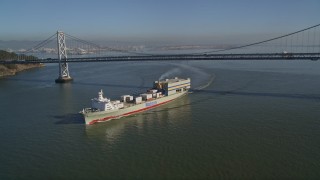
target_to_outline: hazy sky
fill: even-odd
[[[320,0],[85,0],[1,0],[0,5],[0,40],[41,40],[55,33],[58,29],[78,37],[90,38],[115,39],[135,38],[136,39],[162,39],[179,38],[202,39],[219,37],[223,36],[233,38],[240,36],[268,36],[273,34],[290,32],[320,23]]]

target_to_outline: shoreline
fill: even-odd
[[[31,69],[44,67],[45,65],[41,63],[37,64],[20,64],[4,65],[0,65],[0,78],[4,78],[9,76],[13,76],[20,72],[29,70]]]

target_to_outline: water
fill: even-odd
[[[239,178],[243,179],[254,178],[304,178],[308,179],[320,177],[320,113],[319,109],[320,101],[320,62],[240,61],[214,61],[216,62],[129,63],[104,63],[70,64],[70,70],[75,81],[71,84],[54,84],[58,69],[55,65],[20,73],[15,76],[0,80],[0,100],[1,114],[0,137],[0,179],[98,179],[115,178],[143,179],[186,178],[192,179],[213,178]],[[130,94],[145,90],[156,80],[166,73],[174,76],[191,77],[194,90],[192,94],[160,107],[129,117],[90,126],[86,126],[77,112],[90,105],[90,99],[96,96],[97,92],[102,88],[108,97],[117,98],[123,94]]]

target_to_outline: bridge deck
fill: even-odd
[[[257,53],[255,54],[206,54],[194,55],[196,54],[190,55],[161,55],[139,56],[117,56],[95,57],[86,57],[68,58],[67,63],[77,62],[110,62],[133,61],[174,61],[197,60],[229,60],[318,60],[320,57],[320,53],[261,53]],[[0,61],[0,64],[16,64],[39,63],[59,63],[59,59],[47,58],[49,59],[25,60],[10,60]]]

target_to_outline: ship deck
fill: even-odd
[[[139,103],[135,103],[134,101],[130,102],[122,102],[124,105],[123,109],[124,108],[125,108],[139,104],[145,103],[151,101],[163,98],[163,97],[167,97],[165,96],[161,96],[157,98],[151,98],[148,100],[143,100]]]

